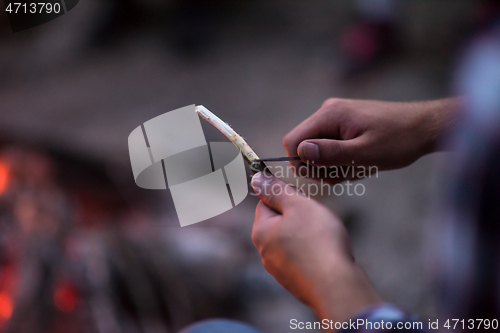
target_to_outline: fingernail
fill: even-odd
[[[264,188],[268,186],[271,181],[272,181],[273,177],[271,176],[266,175],[261,172],[258,172],[252,177],[251,184],[254,189],[255,190],[261,192]]]
[[[302,157],[309,161],[317,161],[319,158],[319,146],[316,144],[309,142],[306,141],[301,143],[301,157]]]

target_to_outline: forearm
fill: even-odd
[[[463,101],[463,97],[452,97],[433,101],[419,102],[415,103],[415,106],[422,115],[422,128],[425,129],[423,134],[424,136],[423,155],[438,151],[443,149],[440,143],[444,135],[454,127],[458,120],[459,114]]]
[[[316,281],[314,290],[315,294],[314,301],[312,306],[320,320],[326,320],[331,323],[340,323],[348,321],[356,316],[361,310],[365,308],[382,304],[382,300],[371,284],[363,269],[350,260],[343,260],[343,262],[333,262],[329,264],[325,263],[326,269],[314,280]],[[328,332],[336,330],[324,330]]]

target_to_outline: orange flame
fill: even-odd
[[[8,186],[9,180],[9,168],[7,164],[0,162],[0,195],[4,193],[6,190]]]

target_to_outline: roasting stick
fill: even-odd
[[[215,127],[221,132],[239,149],[244,158],[251,168],[254,173],[259,171],[263,172],[268,170],[265,164],[261,161],[260,161],[258,156],[253,150],[240,135],[236,132],[226,123],[202,105],[198,105],[195,109],[199,116],[200,116],[211,124]]]

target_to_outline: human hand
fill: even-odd
[[[345,321],[352,317],[362,308],[380,302],[380,298],[372,287],[362,269],[354,263],[350,247],[348,234],[342,222],[328,209],[316,201],[309,199],[295,188],[274,177],[258,173],[252,179],[252,186],[261,200],[257,206],[252,235],[253,241],[261,255],[264,267],[285,288],[297,298],[312,307],[320,318],[338,321]]]
[[[313,166],[331,167],[336,166],[356,166],[358,171],[373,166],[378,171],[400,168],[409,165],[422,156],[436,150],[438,140],[446,129],[454,122],[460,99],[446,99],[434,101],[409,103],[362,100],[335,99],[331,98],[324,102],[320,109],[290,132],[284,138],[283,143],[289,156],[299,155],[302,161],[291,162],[291,166],[302,175],[308,175],[312,173],[300,172],[301,168]],[[310,178],[323,179],[332,185],[346,179],[362,178],[363,174],[356,172],[354,177],[349,173],[333,173],[334,178],[327,176],[333,174],[324,169],[320,176]]]

